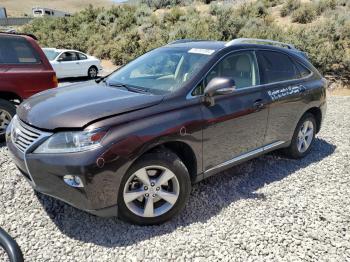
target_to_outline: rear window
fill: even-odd
[[[0,36],[0,64],[29,64],[40,63],[40,59],[35,51],[28,41],[24,38],[20,37],[6,37]]]
[[[263,81],[265,84],[283,81],[291,80],[299,78],[299,73],[295,65],[290,58],[286,55],[278,52],[272,51],[258,51],[258,56],[260,71],[262,75]]]

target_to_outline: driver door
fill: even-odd
[[[202,105],[201,108],[205,124],[203,131],[203,163],[206,176],[234,162],[234,159],[241,156],[245,159],[245,155],[263,146],[268,116],[268,110],[263,106],[265,102],[262,90],[259,86],[260,80],[256,57],[254,51],[244,51],[230,54],[221,60],[208,74],[203,83],[202,90],[213,77],[231,77],[235,80],[236,86],[236,91],[231,94],[219,96],[215,96],[215,106],[210,106]]]

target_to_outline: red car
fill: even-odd
[[[0,142],[4,137],[5,131],[10,121],[15,114],[16,110],[16,105],[24,100],[37,93],[47,89],[57,87],[58,84],[55,72],[49,62],[45,55],[35,40],[34,36],[15,34],[0,33]]]

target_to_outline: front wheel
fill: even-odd
[[[285,153],[289,156],[293,158],[301,158],[305,156],[309,152],[314,141],[316,130],[316,123],[314,115],[310,113],[307,113],[300,119],[294,132],[291,144],[287,149],[286,147]]]
[[[147,154],[140,158],[130,169],[123,178],[119,191],[118,205],[120,218],[131,223],[141,225],[149,225],[160,224],[170,219],[182,210],[189,196],[191,188],[191,184],[188,170],[181,160],[172,151],[163,151]]]

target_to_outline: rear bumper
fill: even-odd
[[[120,180],[118,174],[109,169],[97,167],[96,160],[101,152],[94,151],[70,154],[40,155],[31,153],[27,154],[20,151],[12,142],[9,134],[6,134],[7,145],[12,159],[26,180],[27,180],[34,190],[58,199],[71,205],[72,206],[92,214],[105,217],[117,216],[117,197]],[[77,188],[69,186],[64,182],[63,177],[68,174],[80,177],[84,184],[84,188]]]

